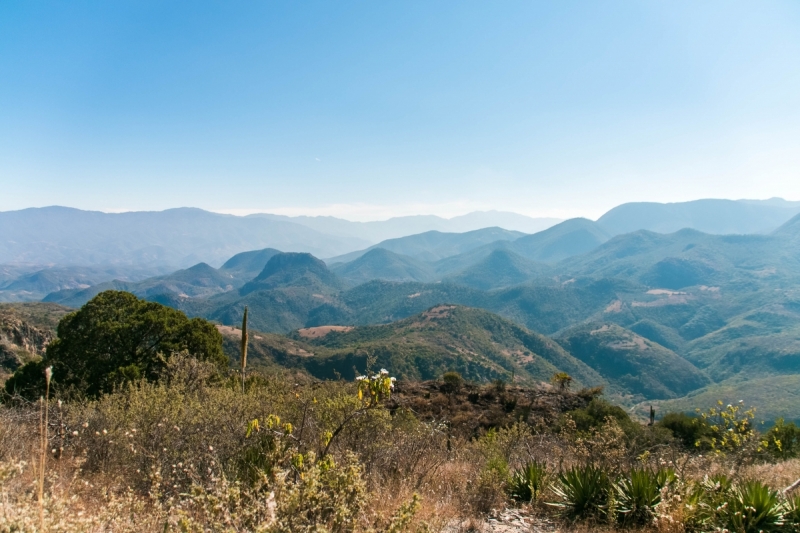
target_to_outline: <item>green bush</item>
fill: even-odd
[[[463,378],[460,373],[454,371],[450,371],[443,374],[442,379],[444,383],[443,389],[447,392],[458,392],[462,387],[464,382]]]
[[[158,377],[172,353],[185,351],[202,360],[210,361],[223,371],[229,364],[222,350],[222,337],[213,324],[199,318],[189,319],[181,312],[159,304],[140,300],[130,293],[119,291],[106,291],[99,294],[76,312],[66,315],[59,323],[57,330],[58,338],[49,345],[42,360],[22,367],[7,382],[5,387],[7,394],[18,394],[34,400],[42,394],[44,385],[43,368],[53,366],[52,388],[57,392],[92,397],[111,391],[121,383],[134,382],[142,378],[153,381]]]
[[[580,432],[589,432],[603,427],[606,423],[608,418],[614,419],[624,431],[627,437],[633,437],[642,432],[641,426],[632,420],[626,412],[620,407],[612,404],[601,398],[593,398],[586,407],[573,410],[566,413],[575,423],[575,429]]]
[[[763,437],[764,447],[767,453],[773,458],[779,460],[784,460],[797,457],[800,453],[800,428],[797,427],[794,422],[785,423],[783,418],[776,420],[775,425],[766,432]]]
[[[561,508],[568,518],[577,519],[598,518],[606,513],[611,485],[610,479],[604,470],[593,465],[587,465],[573,467],[560,474],[553,491],[560,501],[550,504]]]
[[[530,502],[538,499],[546,485],[548,474],[546,466],[543,462],[531,461],[522,468],[514,471],[511,476],[507,488],[509,496],[517,501]]]
[[[709,434],[708,424],[701,417],[688,415],[684,413],[676,413],[672,412],[665,415],[656,425],[670,430],[673,436],[681,442],[687,449],[695,449]]]

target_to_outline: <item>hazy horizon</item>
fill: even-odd
[[[610,209],[594,214],[577,213],[570,216],[542,216],[501,209],[478,209],[445,214],[422,210],[406,212],[391,215],[379,216],[386,211],[372,210],[366,213],[374,217],[350,216],[346,214],[337,214],[339,206],[334,206],[312,209],[287,207],[270,210],[254,209],[235,209],[223,210],[205,209],[200,207],[187,205],[180,205],[158,209],[84,209],[72,206],[54,204],[52,205],[30,206],[17,209],[10,209],[5,211],[15,211],[33,208],[39,208],[60,207],[113,214],[140,212],[157,212],[173,209],[202,209],[212,213],[242,217],[261,214],[266,215],[286,216],[291,218],[306,217],[331,217],[351,222],[383,222],[396,218],[420,216],[431,216],[449,220],[475,214],[509,214],[538,219],[567,220],[571,218],[586,218],[592,220],[596,220],[613,208],[623,204],[613,205]],[[688,202],[704,200],[724,200],[750,202],[765,202],[771,200],[781,200],[791,203],[800,203],[800,201],[779,197],[769,198],[699,198],[686,201]],[[684,202],[647,202],[651,203],[686,203]]]
[[[597,217],[618,204],[634,201],[676,202],[705,198],[800,198],[800,31],[800,4],[789,2],[555,3],[410,2],[401,4],[337,3],[238,5],[203,2],[185,6],[148,1],[80,4],[5,2],[0,6],[0,71],[8,82],[0,85],[0,170],[2,211],[57,204],[102,211],[159,210],[184,204],[216,212],[324,215],[362,221],[429,213],[448,218],[474,211],[501,210],[536,217]]]

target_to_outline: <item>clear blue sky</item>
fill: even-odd
[[[0,210],[57,204],[90,209],[121,210],[195,206],[217,211],[333,214],[353,219],[377,219],[399,214],[434,213],[448,216],[476,209],[501,209],[542,216],[598,215],[616,204],[633,200],[677,201],[704,197],[800,199],[800,2],[672,1],[625,2],[515,1],[324,1],[314,2],[28,1],[0,1]]]

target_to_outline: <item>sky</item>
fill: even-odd
[[[353,220],[378,220],[400,215],[433,214],[448,217],[472,211],[494,209],[534,216],[598,216],[615,205],[631,201],[673,202],[704,198],[800,198],[800,1],[679,1],[660,2],[600,1],[306,1],[302,2],[46,1],[3,0],[0,4],[0,211],[54,205],[109,211],[152,210],[189,206],[235,214],[268,212],[291,215],[332,215]]]

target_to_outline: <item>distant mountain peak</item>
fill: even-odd
[[[271,257],[260,274],[254,280],[259,281],[268,278],[276,274],[288,271],[304,271],[327,272],[328,270],[324,262],[316,258],[309,253],[287,252],[276,254]]]
[[[271,289],[283,287],[315,287],[326,292],[330,290],[337,290],[342,288],[342,284],[335,274],[329,270],[324,262],[308,253],[287,252],[273,255],[259,275],[240,289],[242,295],[261,289]]]

